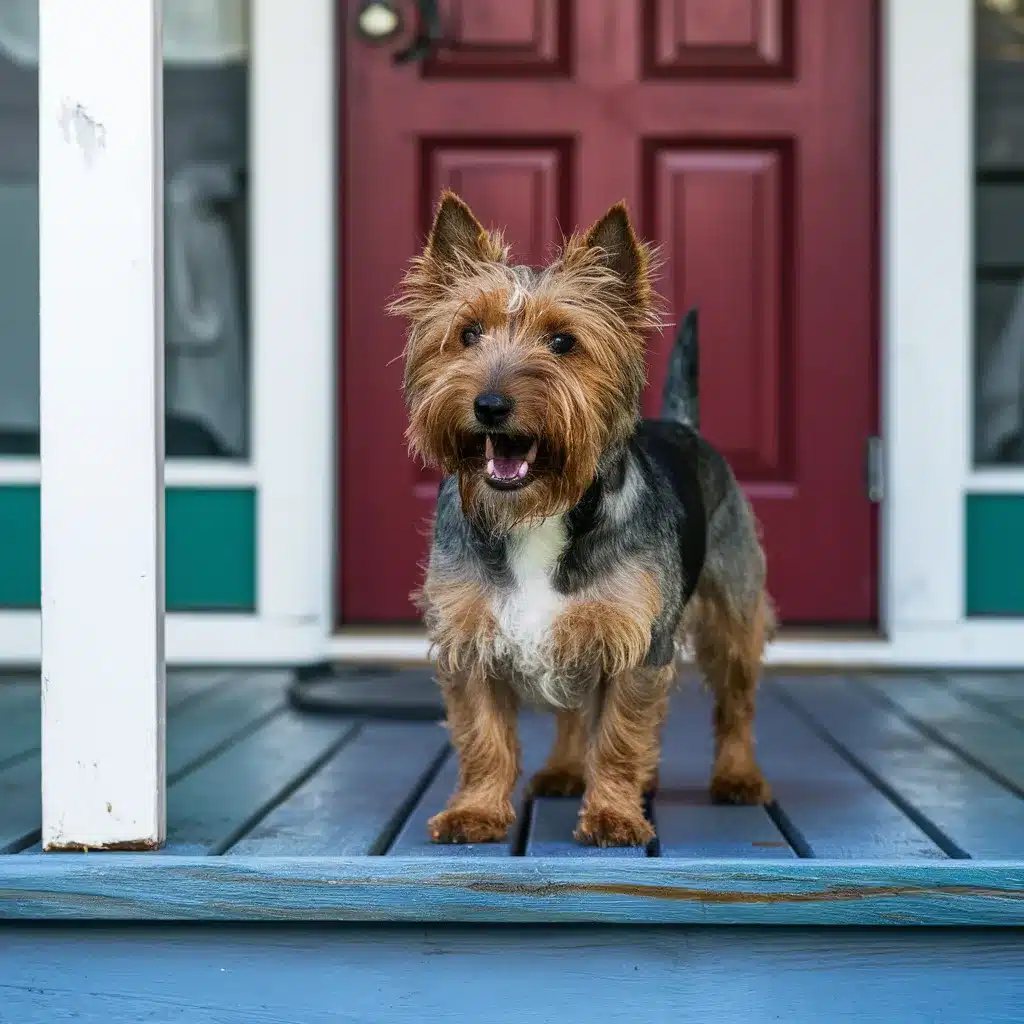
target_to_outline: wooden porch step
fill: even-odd
[[[38,681],[0,679],[0,853],[0,917],[592,921],[717,923],[1024,924],[1024,693],[1006,676],[768,676],[763,684],[758,729],[760,759],[777,797],[768,808],[712,806],[705,793],[711,750],[710,700],[693,679],[683,680],[666,725],[660,786],[650,809],[659,837],[649,848],[605,850],[581,847],[573,838],[577,799],[528,799],[518,790],[519,821],[506,843],[440,847],[427,840],[426,820],[443,806],[454,785],[456,765],[440,723],[300,712],[288,704],[284,673],[176,673],[169,680],[168,765],[168,842],[158,854],[41,854],[39,847]],[[542,764],[553,732],[549,717],[525,712],[521,721],[525,779]]]

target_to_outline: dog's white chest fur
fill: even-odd
[[[564,700],[564,681],[559,680],[553,660],[552,627],[567,605],[568,599],[554,588],[552,580],[559,560],[567,545],[567,532],[563,517],[558,516],[518,528],[508,540],[508,562],[515,584],[496,598],[493,610],[500,630],[497,653],[510,661],[514,669],[540,702],[561,706]]]

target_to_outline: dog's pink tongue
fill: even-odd
[[[536,458],[537,450],[537,443],[533,443],[525,459],[518,457],[500,457],[496,455],[492,441],[489,436],[486,440],[486,447],[485,456],[487,460],[487,473],[493,479],[508,481],[525,478],[529,472],[532,461]]]
[[[525,476],[529,469],[528,463],[518,458],[495,457],[488,461],[488,471],[492,478],[507,480],[513,480]]]

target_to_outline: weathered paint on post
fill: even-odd
[[[43,843],[45,849],[151,849],[164,837],[164,676],[162,95],[161,0],[48,0],[40,6],[40,226],[42,566],[42,759]]]

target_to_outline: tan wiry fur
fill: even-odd
[[[685,612],[681,628],[682,638],[694,654],[699,668],[714,700],[715,761],[712,769],[711,794],[716,801],[726,803],[765,803],[771,801],[771,791],[764,779],[755,757],[753,729],[756,693],[764,648],[775,632],[775,617],[768,594],[763,591],[750,607],[738,603],[711,579],[703,579]]]
[[[414,259],[390,310],[408,320],[404,384],[409,416],[407,435],[411,451],[423,461],[458,477],[464,509],[500,533],[524,522],[559,515],[574,506],[595,477],[600,456],[613,442],[627,437],[635,426],[639,397],[645,382],[645,332],[659,324],[655,294],[649,282],[654,252],[634,239],[637,262],[629,292],[623,292],[621,276],[609,267],[593,234],[571,237],[544,272],[525,303],[518,269],[508,263],[508,251],[499,233],[489,233],[473,219],[476,228],[468,232],[463,217],[472,215],[460,200],[447,193],[423,255]],[[473,397],[487,388],[507,390],[516,400],[516,423],[521,432],[550,439],[554,451],[546,474],[520,496],[496,500],[481,479],[478,463],[466,458],[466,437],[473,432]],[[541,341],[554,331],[569,331],[582,340],[571,371]],[[463,328],[480,324],[487,342],[467,351],[458,342]]]
[[[576,837],[601,846],[644,845],[654,837],[644,813],[644,793],[656,782],[661,728],[678,665],[648,666],[656,622],[663,615],[662,644],[674,628],[682,589],[666,588],[656,555],[620,552],[596,574],[556,588],[552,580],[567,543],[569,515],[608,464],[635,436],[645,375],[646,334],[660,323],[651,279],[655,253],[636,238],[623,205],[615,206],[585,234],[572,236],[540,272],[513,265],[501,234],[486,231],[457,196],[444,194],[425,249],[412,263],[390,310],[408,321],[404,382],[409,448],[416,457],[458,479],[445,507],[485,539],[500,537],[501,571],[464,557],[471,544],[460,533],[457,547],[435,546],[418,599],[435,651],[451,737],[459,757],[459,782],[447,808],[428,823],[431,837],[438,842],[484,842],[505,838],[514,819],[511,797],[521,768],[515,720],[521,700],[556,712],[557,739],[546,764],[530,783],[533,795],[584,795]],[[770,796],[753,756],[753,701],[763,645],[773,629],[770,605],[759,588],[764,561],[755,538],[749,548],[755,581],[738,597],[722,574],[705,574],[680,625],[678,641],[691,647],[715,697],[715,759],[710,791],[716,800],[759,803]],[[528,441],[530,486],[502,487],[507,478],[485,478],[492,446],[491,423],[473,411],[477,396],[507,398],[508,434]],[[627,532],[642,479],[633,463],[602,507],[603,522]],[[555,351],[561,334],[572,336],[571,356]]]

